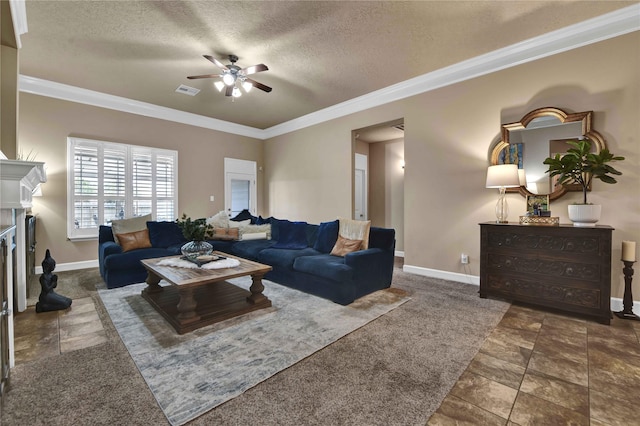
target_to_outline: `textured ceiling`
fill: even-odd
[[[259,128],[264,129],[417,76],[635,3],[611,1],[353,1],[258,1],[30,1],[26,2],[28,32],[21,37],[20,66],[21,74]],[[244,67],[264,62],[270,70],[253,75],[254,79],[274,88],[270,94],[255,89],[233,102],[215,89],[211,80],[187,80],[186,76],[219,72],[214,65],[203,58],[207,53],[227,63],[228,53],[239,56],[238,66]],[[180,83],[200,89],[200,93],[194,97],[174,92]]]

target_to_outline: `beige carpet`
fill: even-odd
[[[347,307],[264,280],[264,293],[272,303],[272,307],[199,329],[180,336],[140,295],[146,284],[137,284],[113,290],[100,290],[99,294],[120,336],[171,425],[181,425],[227,401],[386,313],[410,300],[402,290],[387,289],[365,296]],[[249,276],[229,281],[235,285],[246,290],[253,284]]]
[[[188,425],[240,425],[251,424],[274,425],[363,425],[424,425],[469,363],[486,337],[501,319],[510,304],[492,299],[479,299],[476,286],[411,275],[395,269],[393,287],[407,291],[411,300],[319,351],[192,421]],[[94,425],[99,424],[155,425],[168,423],[114,328],[95,290],[90,292],[96,303],[109,337],[109,343],[18,366],[12,370],[12,385],[6,396],[2,416],[2,425]],[[61,272],[59,281],[62,295],[67,282],[73,281],[73,272]],[[84,274],[85,279],[91,279],[91,286],[103,288],[96,269],[92,274]]]

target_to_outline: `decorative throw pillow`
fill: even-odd
[[[271,231],[271,224],[257,225],[250,225],[241,226],[239,229],[240,235],[240,239],[244,240],[247,239],[270,239]],[[255,237],[254,233],[255,234],[259,234],[261,237]]]
[[[166,248],[175,245],[187,243],[187,239],[184,236],[181,229],[176,222],[162,221],[150,221],[146,223],[149,231],[149,238],[153,247],[162,248]]]
[[[249,219],[251,224],[254,224],[257,219],[257,218],[250,213],[248,209],[243,209],[239,214],[234,217],[230,219],[230,221],[243,222],[248,219],[248,221]]]
[[[361,250],[362,240],[354,240],[348,239],[340,235],[338,235],[337,241],[330,254],[334,256],[338,256],[342,257],[349,253]]]
[[[336,220],[331,222],[324,222],[319,224],[317,237],[314,245],[314,249],[322,253],[330,253],[335,245],[338,237],[339,226],[339,222],[340,221]]]
[[[255,222],[256,225],[270,224],[272,217],[264,218],[262,216],[258,216],[258,217]]]
[[[114,236],[114,240],[117,244],[121,245],[119,241],[118,234],[129,233],[142,230],[147,229],[146,221],[152,221],[152,214],[141,216],[125,219],[113,220],[111,224]]]
[[[247,220],[239,221],[234,221],[230,220],[229,223],[229,227],[234,228],[238,228],[250,225],[251,221],[250,219],[245,219]]]
[[[232,228],[226,227],[222,228],[213,228],[213,234],[211,238],[213,240],[226,240],[233,241],[239,239],[239,228],[235,227]]]
[[[287,220],[280,220],[278,223],[278,237],[277,242],[270,248],[285,249],[303,249],[308,247],[306,232],[307,224],[306,222],[291,222]]]
[[[229,218],[226,212],[225,211],[221,211],[215,215],[211,217],[207,218],[206,223],[214,227],[215,228],[228,228],[229,226]]]
[[[152,247],[149,237],[149,233],[148,228],[140,231],[136,231],[128,233],[114,234],[114,236],[118,235],[117,236],[120,242],[123,252],[127,252],[136,249],[147,248]]]
[[[362,240],[362,250],[366,250],[368,247],[370,229],[371,221],[362,221],[347,219],[339,218],[339,235],[340,235],[348,239],[357,240]]]

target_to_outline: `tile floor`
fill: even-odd
[[[73,300],[71,307],[67,310],[37,313],[34,306],[30,306],[23,312],[16,315],[14,327],[15,341],[15,360],[16,364],[53,356],[106,342],[107,337],[93,300],[90,296]]]
[[[473,360],[427,424],[431,426],[440,425],[589,425],[593,426],[616,425],[640,425],[640,322],[614,318],[610,327],[591,321],[516,305],[512,305],[496,328],[486,340]]]

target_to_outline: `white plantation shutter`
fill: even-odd
[[[68,213],[68,237],[72,239],[95,238],[100,224],[107,224],[116,219],[145,215],[151,213],[156,220],[175,221],[177,208],[177,151],[158,149],[76,138],[68,138],[68,182],[69,188]]]

